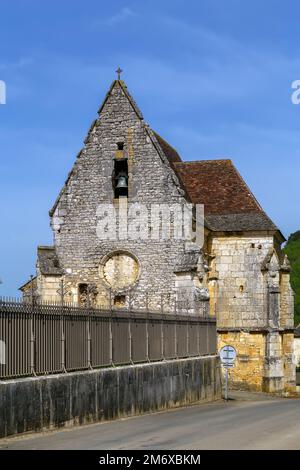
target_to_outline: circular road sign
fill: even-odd
[[[220,353],[219,353],[222,364],[228,364],[226,365],[234,364],[234,363],[236,359],[237,353],[234,347],[229,345],[225,345],[220,351]]]

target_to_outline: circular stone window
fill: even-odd
[[[129,253],[123,252],[118,252],[110,255],[105,259],[102,265],[102,274],[104,279],[109,286],[114,290],[120,290],[125,289],[133,285],[137,281],[139,274],[139,264],[136,258]]]

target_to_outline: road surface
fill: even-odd
[[[239,394],[237,398],[227,403],[222,401],[194,406],[110,422],[90,425],[51,432],[14,437],[0,441],[0,449],[92,449],[96,450],[155,449],[177,450],[228,449],[300,449],[300,398],[293,399],[271,398],[261,394],[245,395]]]

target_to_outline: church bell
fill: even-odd
[[[127,178],[125,173],[121,172],[120,172],[117,177],[117,183],[116,188],[121,189],[127,189],[128,187],[127,182]]]

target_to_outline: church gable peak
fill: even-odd
[[[103,111],[110,97],[115,93],[119,93],[122,92],[120,96],[124,95],[126,97],[139,119],[143,120],[144,119],[142,114],[135,101],[130,94],[127,87],[126,83],[122,80],[114,80],[111,85],[98,111],[99,116],[101,119],[101,114]]]
[[[84,204],[87,199],[80,196],[74,197],[80,176],[89,185],[99,186],[98,191],[100,195],[100,186],[105,189],[102,196],[105,200],[113,197],[117,198],[116,183],[113,175],[120,173],[121,169],[116,167],[123,164],[122,171],[126,173],[129,183],[126,187],[132,196],[136,196],[136,187],[129,181],[133,181],[133,174],[139,170],[142,180],[147,178],[147,173],[144,169],[145,166],[154,171],[153,160],[158,161],[157,171],[160,176],[155,179],[161,183],[159,187],[164,198],[167,190],[174,197],[188,197],[184,187],[173,167],[173,163],[182,161],[176,150],[150,128],[144,120],[143,116],[135,101],[130,94],[124,81],[118,79],[113,81],[98,111],[99,117],[92,122],[84,143],[84,147],[79,154],[70,173],[49,214],[52,219],[51,224],[55,230],[61,223],[61,213],[63,218],[74,203]],[[138,184],[139,190],[143,193],[142,184]],[[139,163],[141,154],[144,161]],[[122,144],[122,154],[119,148]],[[143,153],[140,152],[143,145]],[[86,174],[90,174],[88,179]]]

